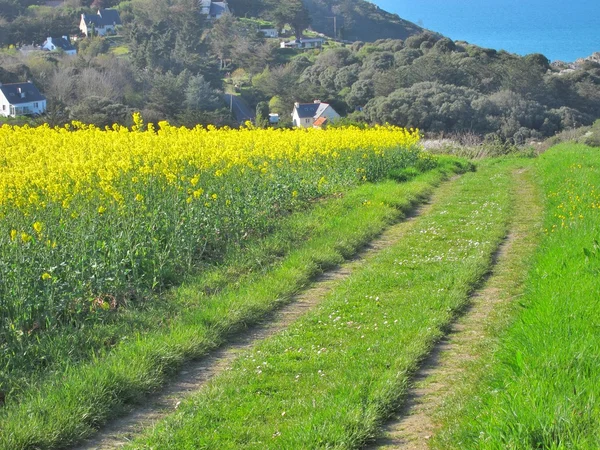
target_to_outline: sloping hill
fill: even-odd
[[[310,17],[310,25],[312,29],[330,36],[336,36],[348,40],[374,41],[378,39],[404,39],[411,35],[420,33],[424,30],[413,23],[401,19],[397,14],[392,14],[365,0],[301,0]],[[273,19],[275,10],[293,10],[300,5],[300,0],[229,0],[229,4],[236,16],[259,17],[268,20]],[[334,31],[334,17],[336,18]]]
[[[400,18],[397,14],[392,14],[365,0],[302,0],[309,11],[311,19],[311,27],[315,30],[331,36],[334,36],[334,21],[332,17],[336,17],[338,37],[349,40],[372,41],[379,39],[404,39],[411,35],[417,34],[425,30],[413,23]]]

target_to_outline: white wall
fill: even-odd
[[[4,95],[0,94],[0,116],[4,117],[28,114],[43,114],[46,110],[46,100],[43,100],[36,102],[25,103],[12,106],[9,104]]]
[[[296,108],[292,114],[293,118],[293,125],[297,127],[307,128],[312,127],[314,122],[314,118],[299,118]]]
[[[5,117],[9,116],[9,104],[7,100],[1,92],[0,93],[0,116]]]

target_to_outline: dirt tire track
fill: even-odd
[[[141,405],[133,405],[128,413],[110,422],[93,436],[73,449],[78,450],[100,449],[104,450],[121,448],[146,429],[150,427],[174,411],[181,401],[200,390],[211,378],[228,369],[236,358],[243,352],[248,350],[260,341],[284,330],[292,323],[308,311],[318,305],[325,296],[340,282],[347,278],[375,255],[396,244],[413,225],[414,219],[429,212],[433,206],[447,194],[448,187],[460,176],[455,176],[436,189],[429,201],[416,207],[406,215],[404,220],[389,227],[347,262],[317,277],[307,290],[293,297],[290,302],[264,317],[260,323],[232,337],[221,347],[209,353],[203,358],[185,364],[174,379],[161,391]]]
[[[439,413],[445,401],[456,387],[468,375],[469,365],[480,358],[480,344],[489,338],[487,329],[497,309],[509,302],[514,296],[509,293],[518,290],[519,286],[506,287],[506,277],[520,268],[520,264],[515,265],[507,262],[514,248],[525,245],[526,234],[539,222],[541,215],[541,207],[530,199],[536,198],[535,187],[526,178],[526,169],[513,172],[516,185],[515,191],[516,211],[510,231],[493,256],[492,266],[481,287],[470,297],[470,302],[459,319],[452,324],[448,333],[434,347],[413,377],[410,389],[403,401],[403,406],[383,428],[383,436],[367,449],[386,449],[421,450],[430,448],[428,443],[436,431],[435,415]],[[529,246],[525,253],[532,254],[534,247]]]

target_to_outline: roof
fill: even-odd
[[[210,15],[213,16],[219,16],[229,12],[229,8],[226,2],[212,2],[210,8]]]
[[[76,48],[71,44],[69,40],[68,40],[63,37],[59,37],[61,38],[49,38],[54,46],[60,48],[65,51],[69,51],[76,50]],[[48,39],[44,42],[44,46],[47,42],[48,44]]]
[[[47,100],[39,91],[35,85],[30,82],[23,83],[1,84],[0,87],[0,92],[2,92],[10,104],[14,105]],[[22,93],[26,94],[22,97]]]
[[[320,104],[315,103],[312,103],[308,104],[299,104],[295,106],[299,118],[314,118],[319,108]]]
[[[310,117],[316,118],[320,117],[327,108],[329,108],[329,103],[315,102],[317,103],[299,103],[293,106],[298,112],[298,117],[301,119],[306,119]]]
[[[88,24],[92,24],[96,27],[102,28],[108,26],[117,25],[121,25],[121,21],[120,16],[117,10],[113,9],[99,9],[98,14],[92,15],[82,14],[84,22]]]
[[[121,25],[121,21],[119,13],[117,10],[110,8],[106,9],[99,9],[98,14],[102,19],[102,25]]]
[[[297,111],[298,116],[300,119],[305,118],[312,118],[316,120],[320,118],[325,111],[330,107],[330,104],[317,101],[313,103],[300,104],[296,103],[295,106],[295,111]]]
[[[313,124],[313,126],[318,127],[323,126],[328,120],[328,118],[326,117],[319,117]]]
[[[96,28],[102,26],[101,23],[101,17],[97,15],[92,15],[82,14],[82,17],[85,23],[89,25],[93,24]]]
[[[327,103],[318,103],[319,107],[314,117],[316,118],[320,117],[323,113],[330,105]]]
[[[297,110],[299,118],[317,118],[321,116],[321,115],[330,105],[327,103],[318,102],[320,103],[315,103],[299,104],[295,105],[295,109]]]

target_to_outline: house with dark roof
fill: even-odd
[[[63,36],[59,38],[48,37],[41,47],[42,49],[50,51],[57,51],[62,50],[65,54],[70,55],[76,55],[77,51],[70,41],[68,36]]]
[[[106,8],[108,9],[99,9],[97,15],[90,15],[82,14],[79,28],[84,35],[89,36],[93,31],[98,35],[103,36],[107,34],[116,32],[117,27],[121,26],[122,24],[119,13],[116,9]]]
[[[316,100],[312,103],[295,103],[292,115],[293,125],[297,127],[307,128],[312,127],[321,127],[328,123],[338,121],[341,117],[333,108],[330,104],[321,102],[320,100]]]
[[[210,20],[215,20],[219,18],[225,14],[229,14],[231,12],[228,5],[227,1],[219,2],[214,2],[211,0],[199,0],[200,13],[205,16]]]
[[[46,99],[39,91],[35,85],[30,82],[24,83],[0,84],[0,116],[7,117],[13,117],[21,115],[37,115],[46,112]]]

